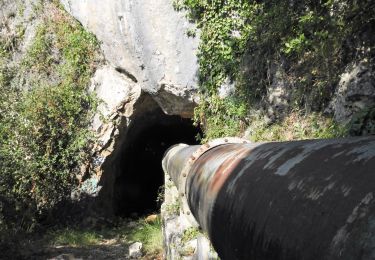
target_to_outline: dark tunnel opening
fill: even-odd
[[[160,188],[164,183],[164,175],[161,164],[162,159],[165,152],[169,147],[178,143],[197,144],[196,136],[200,134],[200,130],[193,126],[191,119],[184,119],[179,116],[169,116],[158,110],[149,115],[145,115],[135,120],[129,130],[127,137],[128,141],[118,162],[119,172],[115,181],[114,192],[114,213],[119,216],[143,215],[158,211],[161,205],[157,201],[158,193],[160,192]]]

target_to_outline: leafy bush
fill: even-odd
[[[162,252],[163,244],[163,237],[161,228],[162,222],[159,216],[154,222],[148,223],[144,220],[139,220],[136,227],[128,232],[128,237],[130,241],[138,241],[142,242],[143,246],[142,250],[148,255],[155,254],[159,254]]]
[[[201,31],[201,40],[198,53],[199,63],[199,79],[201,87],[201,93],[203,102],[196,108],[195,119],[196,123],[200,123],[206,131],[204,140],[225,135],[234,135],[241,129],[241,120],[245,114],[244,111],[246,106],[244,100],[238,97],[221,100],[218,96],[217,90],[225,81],[235,79],[238,73],[238,68],[245,49],[248,36],[252,29],[250,25],[246,23],[247,17],[251,16],[255,8],[249,5],[247,1],[218,1],[178,0],[174,2],[175,9],[182,9],[184,8],[189,10],[189,18],[196,22]]]
[[[370,0],[362,1],[343,0],[335,1],[330,0],[320,1],[261,1],[175,0],[174,5],[177,10],[186,9],[190,19],[196,22],[201,31],[201,38],[198,52],[200,88],[203,102],[198,107],[195,114],[196,123],[202,124],[207,138],[229,135],[239,135],[247,127],[241,127],[244,122],[247,126],[251,123],[243,109],[249,112],[260,109],[267,110],[267,92],[273,81],[272,67],[280,64],[285,74],[282,79],[289,84],[289,108],[282,113],[286,115],[294,111],[307,115],[313,112],[322,112],[328,105],[341,74],[348,63],[354,60],[366,59],[373,60],[374,54],[372,39],[374,24],[373,4]],[[226,104],[227,100],[218,99],[218,90],[227,79],[236,83],[236,92],[228,99],[235,99],[234,103]],[[230,109],[234,105],[235,109]]]
[[[240,102],[238,103],[236,102],[237,100],[233,98],[227,98],[223,99],[215,95],[208,98],[201,103],[195,110],[195,120],[202,122],[202,125],[205,132],[205,136],[202,141],[204,142],[210,139],[217,138],[225,136],[235,136],[240,132],[244,130],[245,123],[243,119],[246,115],[246,108],[245,104]]]
[[[2,93],[0,100],[0,231],[1,238],[1,230],[30,230],[43,218],[48,217],[48,213],[60,202],[68,198],[72,190],[77,184],[77,175],[79,165],[88,158],[87,149],[92,139],[92,135],[88,129],[89,121],[97,105],[96,97],[86,91],[90,77],[94,71],[98,55],[98,43],[93,35],[83,30],[81,26],[53,3],[47,3],[42,4],[52,13],[40,14],[44,20],[38,27],[33,41],[19,65],[13,68],[7,65],[12,55],[1,55],[0,60],[0,89]]]

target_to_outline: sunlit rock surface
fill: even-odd
[[[132,0],[128,1],[114,0],[99,1],[95,0],[61,0],[66,10],[81,22],[85,28],[94,33],[100,41],[105,56],[110,65],[133,81],[141,86],[142,90],[150,94],[167,114],[178,114],[187,117],[192,115],[193,110],[196,99],[197,81],[197,62],[196,51],[198,44],[198,37],[188,37],[186,31],[193,26],[185,17],[184,13],[175,11],[172,5],[172,1],[164,0],[147,1],[143,0]]]
[[[339,84],[334,97],[331,103],[331,107],[334,112],[335,120],[339,122],[346,122],[350,120],[354,114],[364,109],[374,107],[375,99],[375,72],[368,63],[362,62],[348,68],[346,72],[341,75]]]

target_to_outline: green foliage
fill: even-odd
[[[32,10],[35,16],[40,15],[43,11],[43,5],[44,5],[46,1],[44,0],[37,0],[33,2],[32,3]]]
[[[165,206],[165,210],[168,214],[173,215],[178,215],[180,211],[181,207],[181,203],[178,199],[176,202],[172,204],[168,204]]]
[[[330,118],[326,118],[320,114],[314,113],[307,115],[303,115],[293,112],[282,120],[269,125],[265,124],[262,118],[254,119],[250,125],[250,129],[252,129],[248,138],[253,141],[279,141],[300,140],[316,138],[333,138],[347,136],[347,128],[340,126],[331,119]]]
[[[25,4],[24,2],[20,0],[16,0],[17,7],[18,13],[18,15],[21,17],[24,15],[25,7],[26,9]]]
[[[261,4],[260,10],[250,21],[253,25],[254,33],[250,35],[247,44],[248,51],[246,55],[247,73],[253,73],[246,76],[240,90],[247,96],[253,96],[253,92],[258,93],[255,98],[259,100],[263,97],[272,81],[267,75],[274,64],[284,62],[285,78],[292,86],[291,103],[294,109],[302,109],[320,111],[327,105],[331,97],[333,86],[337,84],[341,66],[342,56],[341,49],[347,35],[342,24],[345,13],[336,12],[337,5],[341,5],[344,1],[340,1],[333,6],[326,3],[318,3],[311,1],[301,2],[284,1],[280,2],[273,1]]]
[[[197,23],[197,27],[201,30],[201,39],[198,52],[200,89],[203,101],[196,110],[195,118],[196,122],[202,124],[205,131],[205,139],[227,135],[239,135],[244,128],[240,126],[243,122],[249,123],[242,111],[242,107],[247,107],[247,111],[257,110],[266,105],[268,87],[272,86],[274,66],[280,64],[284,72],[283,79],[290,87],[290,111],[282,111],[287,114],[293,111],[303,111],[307,115],[312,112],[321,112],[327,107],[340,75],[349,61],[373,57],[374,51],[371,38],[363,35],[373,35],[374,22],[373,5],[370,0],[362,1],[341,0],[337,1],[263,1],[175,0],[174,5],[177,10],[187,9],[189,18]],[[235,105],[241,113],[235,113],[226,107],[227,100],[218,99],[218,89],[228,80],[236,82],[236,92],[231,96],[236,100]]]
[[[21,25],[17,25],[19,26],[16,26],[15,31],[9,32],[10,31],[5,31],[0,39],[0,64],[2,64],[3,63],[5,59],[9,59],[11,56],[12,52],[16,51],[18,48],[19,43],[23,40],[25,31],[25,27]],[[6,17],[4,22],[3,20],[3,25],[4,27],[8,26],[9,21]]]
[[[87,246],[97,245],[100,244],[102,236],[100,232],[93,230],[72,229],[66,228],[67,229],[59,230],[53,232],[48,235],[50,240],[52,244],[62,246],[80,247]]]
[[[240,98],[235,97],[235,101],[230,99],[226,100],[221,100],[217,94],[217,89],[227,80],[235,79],[238,72],[237,69],[240,63],[240,59],[245,50],[247,38],[252,29],[250,25],[246,23],[247,18],[251,15],[254,9],[247,1],[213,1],[182,0],[173,2],[176,10],[183,9],[188,9],[190,19],[197,22],[197,26],[201,31],[201,40],[198,53],[199,63],[199,77],[203,102],[196,108],[195,119],[196,123],[201,123],[206,130],[205,139],[235,134],[239,131],[241,123],[240,120],[244,114],[243,112],[245,105]],[[239,107],[235,106],[234,102],[239,102]]]
[[[92,135],[88,129],[89,121],[98,104],[96,98],[86,90],[90,77],[94,72],[98,46],[97,42],[93,35],[85,31],[63,11],[51,3],[49,7],[52,12],[36,30],[35,36],[19,66],[11,67],[7,65],[12,50],[8,48],[2,48],[7,54],[0,57],[0,91],[3,93],[0,98],[0,207],[0,229],[16,229],[31,230],[41,217],[46,217],[51,209],[58,203],[70,197],[71,190],[78,184],[76,176],[80,164],[87,159],[87,148],[92,139]],[[25,74],[28,82],[22,80]]]
[[[158,216],[157,220],[151,223],[148,223],[143,220],[140,220],[136,228],[130,230],[128,234],[128,238],[132,241],[137,241],[142,242],[143,246],[142,250],[147,254],[156,254],[162,252],[163,240],[161,228],[161,220]]]
[[[51,68],[52,62],[52,58],[51,53],[53,49],[52,36],[48,34],[48,29],[47,25],[41,25],[37,28],[35,37],[33,43],[27,51],[27,56],[24,58],[23,65],[26,71],[28,69],[33,69],[39,72],[48,72]]]
[[[148,223],[143,219],[130,222],[122,220],[118,220],[115,224],[109,226],[107,225],[100,225],[95,228],[88,228],[78,227],[58,229],[49,232],[43,237],[49,245],[57,246],[76,247],[82,247],[95,248],[95,246],[112,245],[120,245],[125,247],[134,242],[141,242],[143,245],[142,250],[146,256],[144,257],[147,259],[153,259],[162,252],[163,240],[161,228],[161,221],[159,216],[154,222]]]
[[[190,37],[194,38],[196,35],[196,30],[194,29],[190,29],[186,31],[186,35],[189,37]]]
[[[194,227],[187,228],[189,229],[184,230],[181,240],[182,243],[184,244],[198,237],[199,234],[201,234],[199,230],[198,229]]]
[[[252,10],[246,1],[233,1],[235,0],[226,1],[224,5],[222,1],[209,1],[187,0],[175,5],[184,7],[189,9],[190,18],[197,21],[198,28],[202,30],[201,38],[201,42],[198,53],[200,69],[199,74],[202,85],[209,94],[216,94],[216,89],[228,76],[233,77],[236,72],[235,70],[239,63],[239,59],[245,50],[247,37],[252,27],[246,25],[244,21],[252,12]]]
[[[223,99],[215,95],[213,95],[207,99],[202,102],[195,110],[195,119],[203,124],[205,132],[205,136],[202,141],[204,142],[210,139],[217,138],[225,136],[233,136],[237,135],[241,131],[244,126],[244,121],[242,121],[247,112],[245,104],[240,102],[233,98],[227,98]]]
[[[364,109],[355,114],[350,122],[349,121],[348,127],[349,131],[352,136],[371,135],[375,135],[375,107],[369,107],[371,108]]]
[[[282,50],[287,54],[289,54],[293,52],[300,53],[308,44],[308,42],[304,34],[303,33],[299,35],[298,36],[297,38],[293,38],[286,42],[285,43],[285,48]]]

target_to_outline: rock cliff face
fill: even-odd
[[[183,13],[176,12],[173,8],[171,0],[158,0],[154,1],[138,0],[123,1],[119,0],[95,1],[81,0],[61,0],[66,10],[81,22],[85,28],[94,33],[102,43],[102,48],[107,61],[115,70],[124,75],[140,86],[143,91],[150,94],[166,114],[177,114],[186,117],[190,117],[196,100],[197,78],[197,59],[195,53],[198,43],[198,37],[192,38],[187,36],[186,31],[193,26],[186,19]]]
[[[135,162],[128,162],[133,153],[140,148],[134,142],[146,130],[160,131],[166,127],[176,127],[180,124],[192,129],[191,123],[182,118],[191,118],[198,99],[197,92],[197,74],[198,68],[196,52],[200,36],[188,37],[186,32],[194,26],[186,18],[184,13],[175,11],[171,0],[158,0],[154,1],[138,0],[125,1],[119,0],[96,1],[80,0],[60,0],[64,8],[88,30],[97,36],[107,63],[97,70],[92,80],[90,90],[96,93],[101,102],[98,113],[94,118],[92,126],[97,135],[97,142],[92,151],[92,161],[81,168],[82,183],[80,191],[93,196],[99,195],[98,208],[109,214],[116,213],[116,203],[127,191],[140,191],[139,183],[128,187],[133,181],[129,175],[142,173],[134,173],[129,170]],[[163,140],[170,138],[159,133],[159,153],[179,140],[177,136],[170,135],[173,140]],[[185,133],[181,130],[181,139]]]
[[[92,126],[98,137],[97,145],[93,148],[92,161],[82,168],[82,176],[90,176],[82,179],[81,192],[98,197],[96,207],[103,213],[111,214],[138,208],[140,204],[147,204],[145,195],[155,186],[162,185],[163,176],[159,176],[161,183],[157,183],[157,168],[161,166],[161,152],[173,144],[183,142],[194,136],[182,129],[178,130],[180,125],[187,129],[192,129],[191,123],[181,118],[191,118],[197,100],[197,73],[198,69],[196,53],[199,39],[189,37],[185,34],[193,25],[187,21],[183,13],[174,11],[171,0],[157,0],[153,1],[139,0],[122,1],[118,0],[97,1],[77,0],[61,0],[66,10],[78,20],[101,41],[101,45],[107,64],[95,72],[90,89],[102,100],[98,113],[94,118]],[[180,219],[163,216],[163,221],[173,229],[177,228],[172,224]],[[177,239],[191,226],[187,225],[172,231]],[[139,164],[149,164],[152,172],[142,173],[148,168]],[[160,152],[152,155],[153,159],[147,157],[149,149],[151,153]],[[184,250],[174,252],[181,257]],[[141,142],[148,142],[143,150]],[[156,194],[152,194],[151,202],[155,200]],[[148,138],[158,136],[151,142]],[[141,154],[135,154],[142,149]],[[166,190],[168,198],[170,192]],[[169,248],[169,240],[166,242]],[[147,133],[147,137],[142,133]]]
[[[97,193],[101,186],[113,187],[120,172],[116,163],[122,155],[124,147],[129,147],[130,138],[127,131],[141,122],[142,127],[150,127],[150,122],[169,121],[163,116],[176,115],[186,118],[192,117],[193,109],[198,101],[197,73],[198,67],[196,54],[199,41],[199,31],[196,37],[188,37],[187,32],[195,26],[186,19],[184,12],[175,12],[171,0],[156,0],[152,1],[140,0],[60,0],[66,10],[82,23],[84,27],[95,34],[99,40],[107,64],[97,71],[92,81],[91,90],[97,93],[98,97],[103,101],[99,108],[99,114],[94,118],[93,127],[98,136],[98,142],[93,151],[93,161],[82,170],[83,177],[89,171],[93,177],[86,180],[82,186],[90,193]],[[348,67],[347,72],[340,76],[340,81],[326,111],[334,117],[337,122],[349,122],[356,112],[373,105],[375,93],[374,89],[373,68],[366,62],[358,62],[352,68]],[[285,76],[284,68],[276,63],[270,67],[268,72],[271,83],[264,98],[265,108],[272,121],[290,108],[292,88]],[[224,97],[230,95],[234,90],[234,84],[227,83],[220,90],[220,96]],[[113,188],[104,188],[106,201],[113,199]],[[257,67],[257,62],[252,59],[247,59]],[[143,119],[148,114],[152,120]],[[314,99],[308,101],[314,104]],[[103,179],[102,176],[111,176]],[[248,77],[254,77],[249,73]]]

